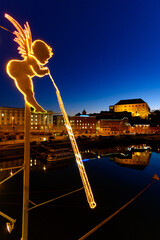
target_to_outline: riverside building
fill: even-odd
[[[96,117],[94,116],[90,116],[86,114],[85,115],[81,114],[83,115],[73,116],[69,116],[69,121],[73,130],[74,134],[80,135],[87,134],[96,134]],[[53,118],[54,128],[57,128],[57,132],[66,131],[64,124],[63,116],[59,115],[60,116],[54,116]]]
[[[124,118],[122,119],[98,119],[97,122],[97,133],[100,135],[104,136],[119,135],[123,135],[128,133],[128,127],[129,123],[128,122],[128,118]]]
[[[110,109],[110,111],[118,112],[122,112],[126,111],[127,112],[131,112],[133,118],[134,117],[139,117],[143,119],[148,119],[148,115],[150,114],[150,109],[147,103],[140,98],[138,99],[133,99],[121,100],[117,103],[114,105],[109,107]]]
[[[24,130],[24,119],[25,109],[23,108],[2,107],[0,107],[0,108],[0,131],[5,132],[13,132],[11,131],[19,132],[23,132]],[[52,130],[53,126],[53,112],[51,111],[47,111],[47,112],[42,114],[40,113],[34,113],[31,109],[31,131],[35,131],[39,130],[40,131]]]

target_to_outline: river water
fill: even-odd
[[[47,239],[64,240],[77,240],[121,207],[125,204],[143,189],[152,181],[152,177],[155,173],[160,176],[160,156],[158,147],[153,151],[145,145],[136,145],[128,147],[124,146],[111,149],[91,149],[83,151],[84,164],[94,195],[97,206],[95,209],[90,209],[85,196],[84,189],[60,199],[29,211],[29,240],[43,240]],[[144,240],[159,239],[160,235],[159,219],[160,217],[160,184],[157,180],[138,198],[112,219],[87,238],[87,239],[98,240],[108,239],[112,240],[116,239],[123,240]],[[31,164],[30,183],[30,200],[37,204],[62,195],[82,187],[82,185],[77,165],[72,161],[54,165],[52,163],[46,164],[32,158]],[[15,228],[10,235],[6,230],[5,219],[0,216],[0,240],[20,240],[21,236],[22,200],[22,187],[23,177],[21,172],[0,186],[0,210],[16,220]],[[3,168],[15,165],[11,160],[6,162],[0,162],[0,181],[10,175],[10,171],[2,171]],[[18,160],[16,165],[21,165],[23,160]]]

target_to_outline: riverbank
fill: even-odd
[[[80,151],[82,152],[86,150],[93,149],[108,149],[117,148],[117,147],[122,150],[123,146],[128,146],[141,144],[145,144],[151,147],[153,151],[158,152],[160,151],[160,135],[134,135],[136,136],[105,137],[101,137],[93,139],[82,138],[77,140],[77,143]],[[19,141],[17,142],[11,143],[11,141],[8,145],[6,141],[4,145],[4,141],[0,146],[0,161],[9,160],[23,159],[24,151],[24,143]],[[47,147],[55,149],[70,148],[71,148],[71,144],[69,140],[64,139],[62,140],[55,140],[51,142],[31,142],[30,148],[31,150],[31,157],[33,158],[39,156],[42,152],[46,151]]]

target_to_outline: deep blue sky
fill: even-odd
[[[0,24],[13,32],[14,28],[4,16],[5,11],[13,17],[22,25],[28,20],[31,28],[33,40],[38,38],[43,40],[53,48],[54,55],[50,60],[48,65],[55,81],[59,88],[68,114],[75,114],[82,111],[85,108],[88,113],[104,110],[108,110],[110,105],[114,104],[122,99],[141,98],[148,103],[151,109],[160,109],[160,0],[103,0],[29,0],[25,1],[11,0],[1,0],[0,17]],[[21,59],[17,52],[17,45],[13,40],[13,35],[6,31],[0,28],[0,106],[23,107],[24,103],[23,96],[17,90],[12,79],[8,77],[5,68],[6,63],[12,58]],[[59,108],[56,97],[55,92],[49,77],[39,78],[33,77],[36,98],[38,103],[46,109],[59,113]]]

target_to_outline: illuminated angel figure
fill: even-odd
[[[48,59],[52,57],[53,53],[52,52],[52,48],[47,45],[44,41],[40,40],[35,40],[32,44],[32,38],[30,28],[28,22],[24,25],[24,30],[17,21],[7,14],[5,14],[5,17],[14,25],[17,30],[12,33],[17,36],[13,40],[19,44],[18,51],[19,49],[19,54],[22,56],[23,60],[11,60],[7,65],[7,72],[12,79],[14,79],[16,85],[19,91],[23,94],[25,99],[30,106],[33,107],[35,112],[45,112],[45,111],[37,102],[34,96],[34,92],[32,78],[35,76],[42,77],[45,75],[49,74],[49,70],[47,67],[43,67],[48,61]]]

